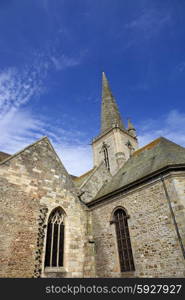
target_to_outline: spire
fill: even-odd
[[[126,129],[125,128],[121,119],[121,118],[117,105],[110,89],[109,84],[104,72],[102,74],[102,101],[101,120],[101,133],[102,133],[108,129],[111,128],[116,125],[118,127],[122,129]]]
[[[133,136],[134,137],[136,137],[136,130],[133,125],[131,121],[130,120],[129,118],[128,120],[128,129],[127,129],[129,134]]]
[[[136,130],[135,129],[130,119],[128,119],[128,130],[134,130],[132,129]]]

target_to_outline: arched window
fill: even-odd
[[[131,271],[135,270],[131,245],[130,239],[128,226],[128,222],[127,221],[128,217],[124,209],[118,208],[114,213],[114,221],[116,229],[117,242],[119,255],[120,264],[121,272]]]
[[[46,252],[45,259],[45,267],[61,267],[63,266],[64,246],[64,214],[63,209],[59,207],[54,210],[49,217],[47,228]]]
[[[105,165],[108,170],[110,170],[109,157],[108,152],[108,148],[109,146],[104,142],[103,141],[102,150],[103,152]]]

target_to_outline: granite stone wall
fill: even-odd
[[[171,195],[172,201],[173,201],[172,204],[175,215],[176,221],[178,225],[179,232],[184,250],[185,252],[185,172],[177,172],[179,173],[174,173],[169,180],[169,187]],[[175,200],[178,199],[178,201]]]
[[[96,260],[96,273],[98,277],[185,277],[185,264],[184,259],[175,227],[173,218],[169,208],[169,204],[166,198],[163,185],[160,179],[154,181],[136,188],[131,191],[123,193],[116,197],[105,201],[92,207],[93,233],[94,233]],[[120,269],[115,228],[115,224],[110,224],[113,211],[117,207],[123,207],[127,212],[130,217],[128,221],[130,235],[135,267],[135,272],[120,273]],[[175,190],[172,177],[166,177],[165,181],[176,220],[180,224],[185,221],[184,214],[182,217],[182,210],[184,213],[184,208]],[[176,181],[176,189],[180,189],[177,186],[177,178]],[[181,181],[182,186],[184,181]]]
[[[87,203],[93,200],[93,199],[96,195],[103,185],[110,181],[112,177],[110,173],[105,166],[104,162],[103,161],[97,168],[95,168],[91,175],[87,179],[80,187],[81,192],[82,196],[81,195],[81,200]]]
[[[129,159],[131,153],[138,148],[138,145],[137,140],[127,133],[126,131],[120,130],[120,128],[115,127],[110,131],[105,134],[94,140],[92,144],[93,150],[93,156],[94,166],[98,166],[104,159],[104,155],[102,149],[103,142],[105,142],[108,147],[108,152],[110,167],[110,173],[113,175],[117,172],[122,165]],[[128,141],[129,142],[133,149],[129,149],[128,145]]]
[[[89,231],[88,210],[79,200],[77,196],[77,192],[70,177],[56,154],[47,138],[45,138],[30,146],[0,165],[0,203],[1,207],[0,220],[1,229],[0,258],[0,277],[81,277],[94,275],[94,266],[92,246],[89,242],[91,235]],[[50,213],[58,206],[62,207],[65,212],[65,235],[64,266],[60,273],[54,270],[45,270],[44,264],[47,222]]]
[[[0,164],[0,203],[1,207],[0,218],[1,231],[0,236],[0,277],[110,277],[185,277],[185,266],[183,254],[183,247],[185,247],[185,231],[184,227],[185,219],[185,174],[181,172],[172,172],[165,176],[163,183],[160,177],[115,196],[91,207],[87,207],[97,192],[105,182],[112,179],[102,163],[83,184],[80,191],[75,187],[71,178],[65,169],[47,138],[43,139],[23,150]],[[57,207],[62,207],[65,214],[64,266],[58,270],[51,268],[47,270],[44,266],[47,224],[50,213]],[[135,272],[120,272],[115,226],[111,221],[113,211],[118,207],[123,207],[127,212],[129,216],[128,222],[135,267]],[[165,183],[167,195],[164,188]],[[84,191],[84,195],[79,196]],[[170,200],[171,210],[169,205]]]

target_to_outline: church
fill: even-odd
[[[71,278],[120,277],[124,278],[159,277],[185,277],[185,148],[163,137],[160,137],[139,149],[136,130],[129,119],[126,127],[122,120],[118,107],[105,74],[102,74],[102,92],[101,129],[98,136],[92,139],[93,159],[93,168],[84,174],[78,177],[68,173],[48,138],[44,137],[13,155],[0,152],[0,223],[1,227],[0,238],[0,277],[23,278]]]

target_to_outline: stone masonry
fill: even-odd
[[[163,186],[160,179],[159,179],[119,195],[91,208],[93,217],[93,230],[96,248],[96,273],[98,277],[185,277],[185,263],[175,229],[173,219],[170,213],[168,202],[165,195]],[[120,273],[119,261],[117,247],[115,225],[110,223],[113,211],[117,207],[123,207],[127,212],[130,217],[128,221],[131,241],[135,266],[135,272],[125,273]],[[174,176],[173,179],[169,177],[165,179],[168,190],[171,198],[172,204],[176,219],[181,228],[181,232],[183,239],[184,247],[185,245],[184,217],[185,209],[180,202],[180,198],[177,195],[175,189],[177,187],[171,185],[174,180],[176,181],[178,177]]]
[[[88,221],[88,208],[83,205],[78,199],[76,189],[70,177],[67,173],[46,137],[3,163],[0,168],[0,191],[1,213],[0,217],[1,229],[0,260],[1,264],[0,273],[0,277],[50,277],[54,276],[73,277],[94,276],[94,272],[91,266],[94,262],[91,252],[92,245],[88,242],[92,238],[89,229],[91,221]],[[62,207],[66,214],[65,235],[65,246],[64,269],[61,274],[45,273],[44,268],[45,245],[47,218],[51,211],[58,206]]]
[[[0,224],[1,228],[0,237],[0,277],[24,278],[53,277],[51,278],[89,277],[185,277],[185,148],[178,145],[162,137],[137,150],[138,146],[136,131],[130,120],[126,129],[122,120],[116,103],[104,73],[103,75],[102,96],[101,133],[92,141],[94,164],[93,169],[78,177],[69,174],[66,170],[47,137],[42,138],[13,156],[0,151]],[[51,255],[49,263],[45,265],[47,233],[51,241],[55,233],[58,238],[56,247],[51,246],[50,251],[59,256],[60,249],[64,258],[61,264],[51,264]],[[126,262],[130,249],[127,242],[131,243],[135,269],[122,268],[121,272],[119,257],[120,253]],[[60,207],[62,222],[62,230],[54,231],[54,225],[50,223],[51,213]],[[125,213],[120,225],[120,220],[113,218],[117,209],[123,209]],[[118,235],[124,247],[119,249],[115,227],[117,223],[120,227]],[[48,224],[52,225],[52,232],[48,230]],[[128,235],[129,229],[130,241]]]

